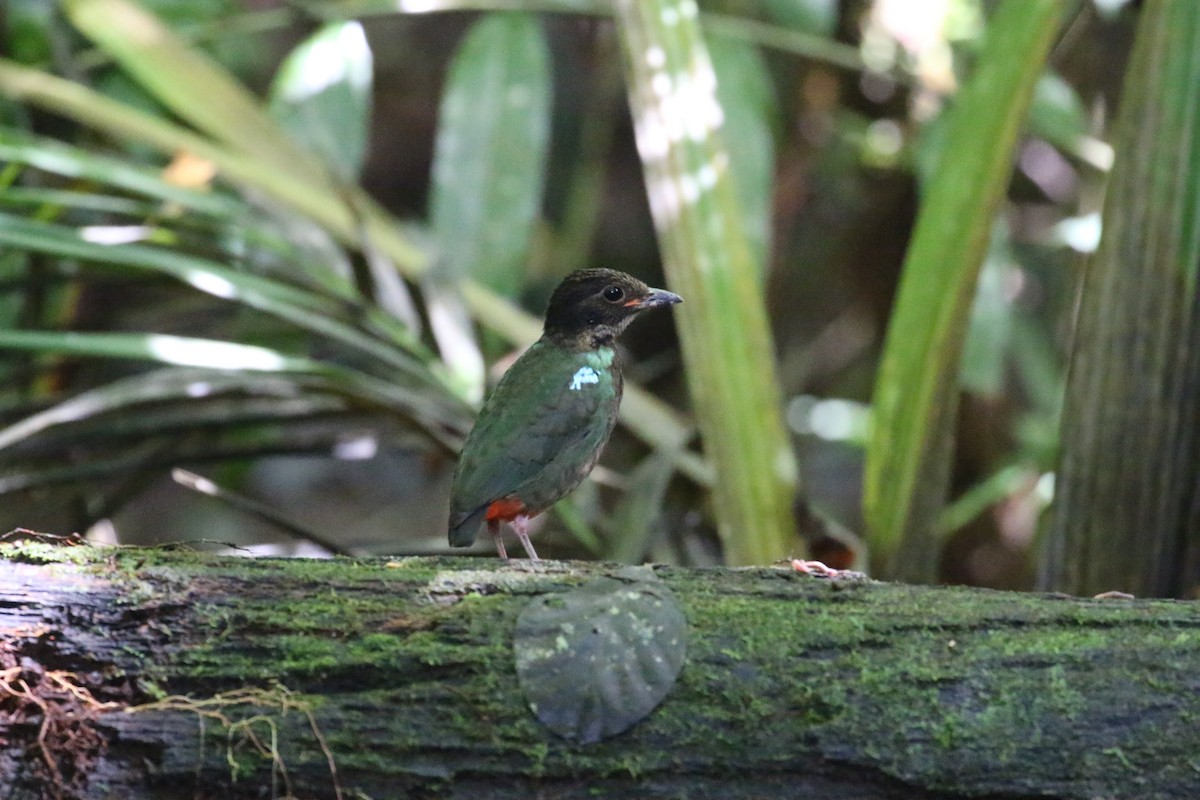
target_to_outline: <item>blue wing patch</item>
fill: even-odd
[[[586,384],[598,384],[600,379],[596,370],[589,366],[582,366],[574,374],[568,389],[574,391],[578,391]]]

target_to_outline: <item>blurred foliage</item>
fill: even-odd
[[[597,263],[661,281],[660,259],[606,4],[576,0],[422,3],[420,15],[393,1],[142,3],[171,34],[130,36],[144,21],[119,0],[17,1],[7,4],[0,78],[0,316],[2,527],[88,530],[130,541],[212,537],[245,545],[295,540],[258,519],[173,485],[169,470],[182,465],[281,510],[279,515],[354,549],[432,551],[442,548],[446,486],[455,447],[482,387],[481,352],[495,363],[536,334],[535,317],[564,269]],[[795,518],[816,552],[865,558],[860,538],[865,421],[910,232],[937,178],[974,143],[952,131],[959,90],[993,60],[1018,57],[981,48],[992,6],[979,0],[949,0],[937,14],[898,0],[712,0],[700,13],[716,73],[738,218],[764,287],[789,436],[802,470]],[[1032,582],[1031,545],[1049,499],[1079,253],[1093,250],[1110,151],[1106,143],[1138,10],[1075,3],[1051,43],[1047,62],[1016,65],[1039,78],[982,240],[980,279],[955,287],[961,303],[956,395],[948,502],[919,546],[899,544],[889,562],[932,564],[939,579],[1019,588]],[[703,564],[721,558],[709,485],[720,471],[696,453],[687,384],[671,322],[664,314],[631,330],[625,424],[594,476],[540,535],[550,552]],[[953,202],[923,212],[951,230],[964,210]],[[911,325],[933,322],[937,285],[910,315]],[[481,346],[473,320],[496,335]]]
[[[997,211],[1007,186],[1018,136],[1066,0],[1035,0],[1030,3],[1001,5],[992,19],[976,67],[945,115],[945,138],[922,190],[922,206],[915,225],[889,326],[873,400],[873,429],[866,460],[864,509],[873,559],[883,574],[927,581],[937,574],[936,518],[944,504],[964,343],[974,317],[975,339],[1003,339],[1006,314],[996,312],[976,290]],[[978,364],[965,368],[967,385],[978,376]]]
[[[1200,589],[1200,435],[1200,292],[1200,142],[1194,134],[1200,127],[1200,20],[1191,8],[1171,2],[1150,2],[1143,8],[1115,133],[1116,157],[1099,249],[1091,260],[1083,285],[1067,391],[1054,523],[1047,537],[1041,580],[1046,588],[1088,594],[1117,590],[1143,595],[1195,597]]]
[[[697,8],[691,0],[616,0],[615,18],[620,34],[630,106],[651,215],[655,225],[664,268],[671,285],[687,299],[674,313],[688,380],[705,451],[714,464],[713,511],[726,562],[737,565],[769,563],[798,553],[791,508],[797,490],[796,456],[785,434],[773,351],[756,254],[747,232],[757,215],[753,206],[740,203],[747,193],[734,176],[738,167],[748,167],[754,140],[738,142],[742,156],[736,163],[727,141],[751,127],[730,125],[728,112],[761,113],[759,108],[722,107],[717,89],[718,78],[700,27]],[[731,78],[734,60],[722,59]],[[745,178],[754,178],[754,170],[745,170]]]

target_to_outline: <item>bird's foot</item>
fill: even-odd
[[[851,574],[846,570],[841,570],[832,568],[820,561],[806,561],[797,559],[793,559],[790,563],[793,569],[799,572],[820,577],[831,578],[841,577],[845,574]]]
[[[519,515],[513,519],[510,523],[520,542],[523,546],[531,562],[536,562],[540,561],[531,543],[528,532],[528,526],[529,518],[523,515]]]

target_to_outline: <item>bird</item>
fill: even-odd
[[[623,390],[621,363],[614,341],[640,312],[683,302],[678,294],[653,288],[625,273],[609,269],[582,269],[568,274],[552,293],[545,315],[543,333],[506,372],[481,409],[460,453],[452,481],[448,534],[450,546],[465,547],[475,543],[481,524],[485,523],[501,559],[509,559],[502,539],[501,522],[509,523],[531,561],[539,560],[528,534],[528,522],[570,492],[591,472],[615,425]]]

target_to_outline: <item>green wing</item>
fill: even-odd
[[[474,539],[482,512],[493,501],[514,494],[530,508],[541,511],[575,487],[589,471],[612,430],[620,397],[620,372],[609,368],[610,355],[569,353],[539,341],[511,367],[484,406],[466,442],[455,473],[450,522],[452,541],[458,527],[469,528],[458,535],[468,543]]]

